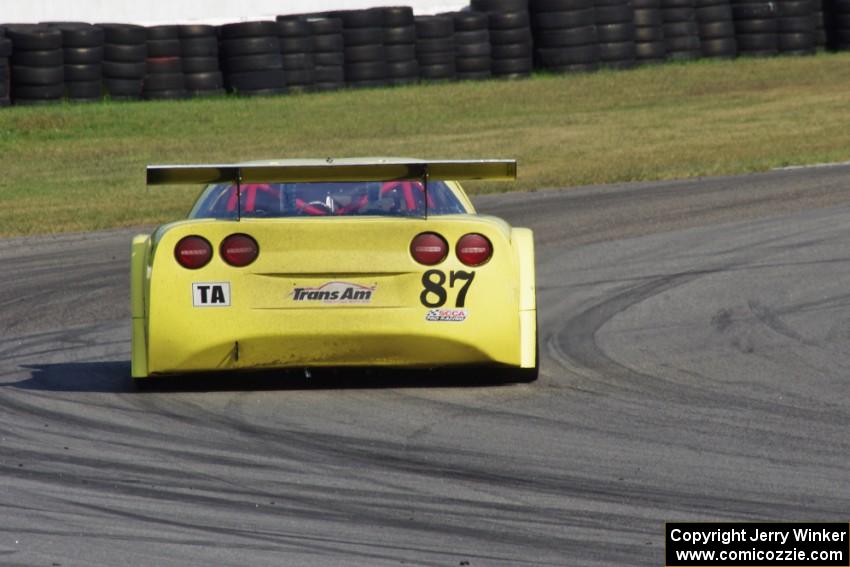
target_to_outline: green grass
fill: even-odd
[[[471,193],[751,172],[784,165],[850,160],[850,53],[806,57],[672,64],[628,71],[562,76],[539,76],[529,80],[445,84],[252,99],[215,99],[172,102],[120,103],[0,109],[0,236],[77,231],[157,223],[185,215],[197,191],[192,188],[144,188],[144,165],[155,163],[223,162],[290,157],[396,155],[429,158],[518,158],[520,178],[516,184],[470,184]]]

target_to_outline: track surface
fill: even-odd
[[[0,565],[662,565],[664,520],[846,520],[850,504],[850,247],[850,169],[837,167],[742,177],[493,196],[477,199],[479,208],[537,230],[542,378],[532,385],[451,384],[443,377],[326,377],[218,385],[215,389],[196,384],[170,392],[135,393],[128,378],[127,231],[0,242]]]

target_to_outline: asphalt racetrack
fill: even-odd
[[[849,520],[850,490],[850,167],[825,167],[748,176],[491,196],[476,199],[480,210],[536,230],[542,375],[533,385],[489,384],[486,376],[412,375],[290,375],[185,384],[168,391],[136,392],[129,380],[128,231],[0,241],[0,564],[5,566],[226,565],[240,566],[419,565],[457,566],[586,565],[662,565],[664,520]]]

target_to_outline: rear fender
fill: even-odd
[[[131,356],[131,377],[136,378],[142,378],[148,376],[147,354],[147,303],[146,299],[148,283],[147,273],[151,242],[149,235],[137,235],[133,240],[131,246],[131,260],[130,287],[132,323]]]
[[[511,237],[517,257],[517,262],[519,273],[519,299],[521,350],[521,368],[532,368],[536,365],[537,335],[536,304],[536,281],[534,247],[532,230],[527,228],[512,228]]]

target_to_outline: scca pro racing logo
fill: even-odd
[[[425,317],[426,321],[439,322],[461,322],[466,320],[468,316],[468,312],[466,309],[436,308],[428,311]]]
[[[296,287],[290,295],[295,302],[316,302],[328,304],[366,304],[371,303],[376,287],[344,282],[329,282],[317,287]]]

